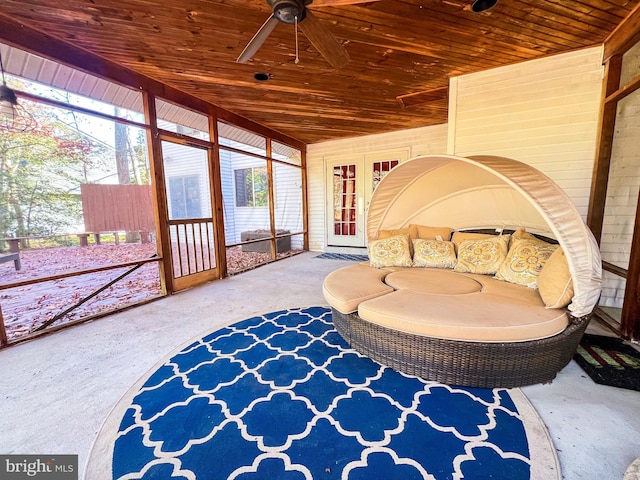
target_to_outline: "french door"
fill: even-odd
[[[168,140],[161,141],[167,212],[166,221],[170,242],[171,271],[173,290],[178,291],[219,277],[218,263],[216,257],[216,232],[213,216],[212,172],[209,149]]]
[[[362,247],[366,246],[365,223],[368,206],[372,194],[379,183],[390,170],[408,158],[408,149],[401,150],[327,159],[326,181],[327,215],[327,245],[332,246]]]
[[[329,202],[328,209],[328,245],[341,246],[363,247],[365,242],[364,227],[364,183],[362,179],[363,171],[362,162],[355,158],[335,161],[328,163],[327,196]]]

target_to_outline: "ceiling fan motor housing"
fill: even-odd
[[[297,17],[298,22],[302,21],[305,17],[306,12],[305,9],[305,3],[301,0],[268,0],[269,5],[273,8],[273,14],[279,21],[287,24],[291,24],[295,23]]]

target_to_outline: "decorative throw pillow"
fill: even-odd
[[[497,236],[495,235],[480,233],[475,233],[469,232],[457,231],[452,234],[451,240],[454,244],[457,252],[460,245],[463,241],[473,240],[472,241],[491,238],[495,238]]]
[[[370,265],[376,268],[395,266],[408,267],[412,266],[412,260],[409,247],[409,235],[398,235],[389,238],[372,241],[369,245],[369,251]]]
[[[507,248],[509,240],[509,235],[500,235],[489,238],[477,240],[464,240],[458,247],[457,263],[453,270],[459,272],[481,274],[495,274],[507,255]]]
[[[413,244],[414,249],[413,264],[414,268],[415,267],[455,268],[456,263],[456,256],[453,242],[422,239],[414,239]]]
[[[412,224],[408,227],[415,227],[417,230],[417,238],[421,239],[438,240],[442,240],[447,241],[450,239],[453,229],[449,227],[436,227]]]
[[[557,248],[549,258],[539,275],[537,280],[539,293],[547,308],[562,308],[567,306],[571,301],[574,294],[572,279],[564,252],[561,248]]]
[[[550,257],[558,247],[558,245],[553,245],[538,239],[532,239],[523,238],[512,240],[511,245],[506,258],[499,268],[495,276],[496,279],[527,286],[531,288],[537,288],[537,279],[543,267]]]

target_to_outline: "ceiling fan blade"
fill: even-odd
[[[313,0],[312,4],[307,6],[307,8],[316,7],[329,7],[338,6],[353,5],[365,3],[373,3],[381,0]]]
[[[275,27],[279,22],[274,15],[270,16],[249,42],[240,55],[237,60],[238,63],[244,63],[251,59],[255,53],[256,53],[266,40]]]
[[[311,43],[326,60],[330,64],[337,69],[341,68],[347,65],[351,60],[347,51],[308,9],[304,20],[299,23],[299,27]]]

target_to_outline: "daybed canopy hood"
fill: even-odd
[[[430,155],[413,159],[394,168],[379,184],[371,200],[367,216],[367,233],[369,240],[378,238],[378,230],[403,228],[411,224],[435,226],[449,226],[456,229],[497,228],[517,229],[524,226],[528,231],[555,238],[564,250],[573,280],[574,296],[568,308],[573,316],[578,317],[591,313],[597,303],[601,290],[601,260],[598,246],[592,233],[584,223],[573,203],[561,188],[537,169],[512,159],[492,156],[474,156],[469,158],[441,155]]]

